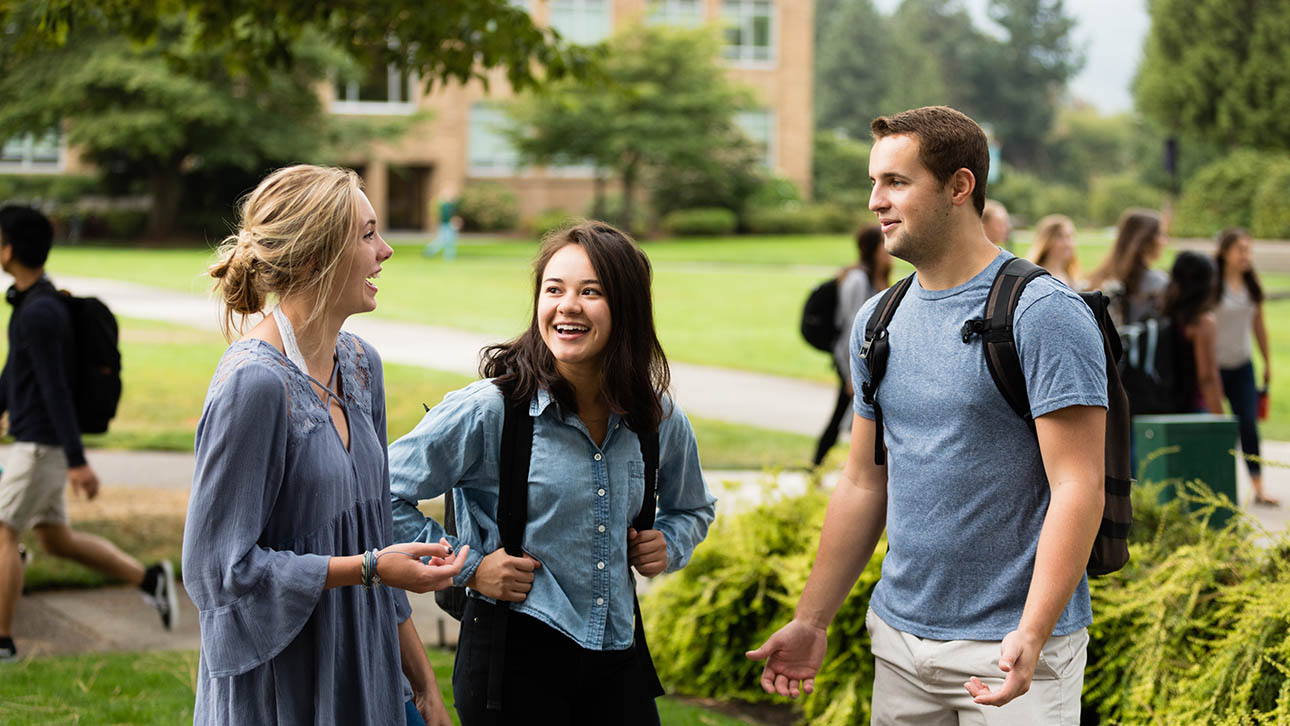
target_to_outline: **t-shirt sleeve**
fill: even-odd
[[[1014,320],[1014,335],[1026,381],[1032,416],[1036,418],[1069,406],[1107,406],[1105,355],[1101,333],[1089,307],[1074,293],[1048,286],[1037,280],[1024,292]]]
[[[213,678],[241,674],[275,657],[297,636],[311,615],[323,590],[330,560],[329,556],[272,550],[259,542],[285,479],[288,430],[287,394],[284,381],[262,365],[247,363],[233,368],[222,381],[214,383],[196,432],[195,473],[184,532],[183,567],[185,589],[199,610],[203,658]]]
[[[864,341],[865,329],[882,296],[875,294],[862,306],[855,317],[851,331],[849,352],[851,377],[854,390],[853,406],[855,413],[863,418],[872,420],[876,418],[872,405],[863,401],[862,385],[869,381],[868,370],[860,356],[860,350]]]

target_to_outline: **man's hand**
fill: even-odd
[[[466,585],[472,589],[494,600],[517,602],[523,602],[531,590],[536,568],[541,566],[540,562],[526,553],[521,557],[513,557],[507,554],[505,549],[498,549],[484,557]]]
[[[794,619],[774,634],[759,649],[745,653],[750,660],[767,660],[760,682],[767,693],[796,698],[801,694],[813,692],[813,681],[820,668],[827,649],[827,630]]]
[[[68,469],[68,481],[72,488],[80,492],[89,500],[93,500],[99,491],[100,483],[95,471],[87,464]]]
[[[1002,706],[1029,691],[1041,650],[1046,639],[1028,638],[1019,631],[1012,631],[1002,640],[999,667],[1006,676],[1003,684],[998,691],[993,691],[975,675],[963,686],[973,698],[975,703],[983,705]]]
[[[646,577],[653,577],[663,572],[667,565],[667,553],[665,540],[661,531],[655,529],[639,531],[629,527],[628,532],[628,557],[629,565],[636,568],[637,572]]]

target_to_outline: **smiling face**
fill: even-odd
[[[609,340],[611,329],[611,315],[609,303],[602,284],[583,247],[578,244],[567,244],[553,254],[542,273],[537,301],[537,323],[542,339],[552,354],[561,375],[570,380],[595,371]]]
[[[1225,270],[1237,274],[1243,274],[1252,268],[1252,240],[1248,237],[1242,237],[1229,245],[1223,254]]]
[[[941,184],[919,158],[919,142],[913,135],[889,135],[875,141],[870,156],[869,174],[873,185],[868,207],[877,215],[889,253],[916,265],[944,243],[952,208],[949,185]]]
[[[336,268],[338,276],[333,297],[333,311],[342,317],[375,310],[377,287],[370,281],[380,275],[381,264],[392,255],[393,250],[378,233],[374,209],[365,194],[359,190],[357,196],[359,226],[348,243]]]

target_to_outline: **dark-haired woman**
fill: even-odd
[[[845,415],[850,409],[853,395],[850,377],[849,347],[851,327],[860,308],[869,298],[890,286],[891,258],[885,248],[880,225],[872,224],[860,228],[855,237],[858,253],[858,265],[845,268],[838,275],[838,304],[834,322],[841,332],[833,350],[835,370],[839,377],[839,395],[829,422],[819,438],[813,461],[814,466],[818,467],[837,440],[840,427]]]
[[[1170,319],[1179,336],[1180,347],[1178,359],[1180,364],[1179,382],[1183,385],[1194,412],[1222,413],[1222,397],[1217,354],[1218,323],[1213,311],[1216,280],[1214,263],[1207,257],[1195,252],[1183,251],[1175,258],[1165,296],[1164,315]]]
[[[1161,215],[1155,211],[1143,209],[1129,209],[1122,214],[1117,226],[1117,236],[1111,251],[1090,277],[1088,289],[1103,289],[1111,299],[1110,311],[1117,325],[1139,322],[1160,313],[1164,295],[1169,279],[1164,273],[1151,267],[1164,251],[1165,235]]]
[[[586,222],[547,237],[535,263],[533,315],[528,330],[515,340],[485,349],[482,380],[450,394],[390,449],[395,531],[404,538],[435,542],[445,535],[442,525],[417,511],[416,502],[452,491],[459,534],[452,546],[471,546],[457,583],[469,587],[453,678],[455,701],[463,725],[535,722],[559,724],[658,724],[658,716],[645,674],[649,669],[634,647],[634,583],[629,567],[647,578],[685,566],[714,516],[714,501],[702,478],[695,437],[684,413],[665,395],[670,373],[653,325],[650,262],[625,234],[604,223]],[[501,546],[497,517],[502,432],[507,398],[524,404],[533,424],[523,556],[511,557]],[[637,532],[630,526],[642,505],[646,474],[640,438],[656,430],[659,444],[657,516],[652,530]],[[488,704],[495,621],[507,606],[500,684]]]
[[[1252,264],[1252,240],[1248,232],[1238,227],[1221,232],[1216,256],[1219,290],[1216,313],[1218,321],[1217,353],[1223,390],[1239,423],[1241,446],[1246,456],[1259,457],[1260,441],[1257,426],[1258,391],[1256,387],[1251,348],[1251,332],[1263,358],[1263,386],[1266,391],[1270,381],[1270,358],[1268,336],[1263,313],[1263,290]],[[1247,458],[1246,462],[1254,492],[1254,503],[1274,507],[1280,502],[1264,493],[1260,463],[1256,458]]]

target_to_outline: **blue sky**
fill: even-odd
[[[1133,106],[1130,88],[1140,58],[1143,41],[1149,28],[1146,0],[1065,0],[1065,12],[1078,21],[1074,33],[1076,45],[1085,51],[1085,65],[1067,89],[1073,97],[1089,102],[1104,113],[1131,111]],[[985,10],[989,0],[962,0],[978,25],[984,29],[998,28],[987,17]],[[875,5],[886,13],[899,5],[900,0],[875,0]]]

